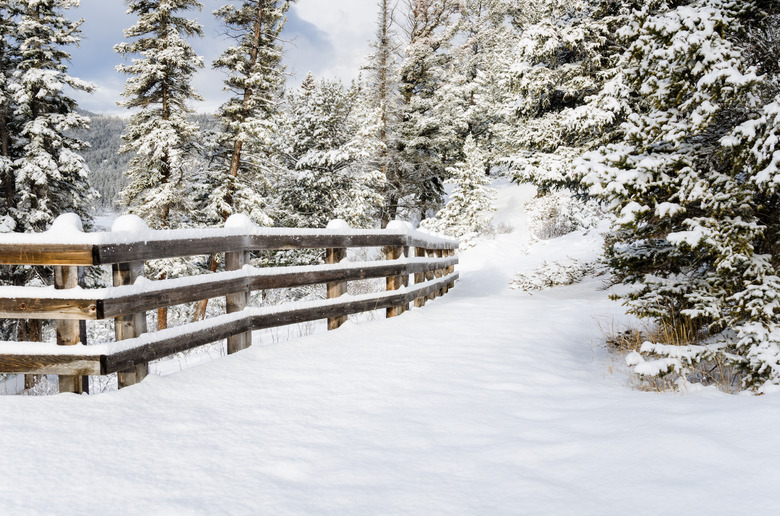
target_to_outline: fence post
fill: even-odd
[[[56,337],[58,345],[67,346],[78,344],[81,339],[80,324],[79,320],[56,320]],[[54,266],[54,289],[71,289],[79,286],[79,266]],[[58,234],[83,231],[81,220],[77,215],[69,213],[58,216],[53,222],[49,230]],[[84,380],[81,375],[59,375],[59,393],[70,392],[79,394],[85,391],[84,386]]]
[[[436,269],[436,278],[440,278],[444,277],[447,273],[449,267]],[[442,296],[448,292],[448,285],[444,284],[437,292],[439,296]],[[445,251],[441,250],[436,250],[436,257],[440,259],[445,256]]]
[[[337,298],[347,293],[347,282],[327,282],[326,287],[326,295],[328,299]],[[347,248],[326,248],[326,264],[338,264],[347,257]],[[351,229],[349,225],[346,221],[340,219],[333,219],[327,224],[326,229],[345,232]],[[328,318],[327,323],[328,330],[333,330],[338,328],[348,320],[348,316],[340,316]]]
[[[147,331],[146,312],[140,312],[115,318],[115,336],[117,341],[125,340],[138,337]],[[112,281],[114,286],[133,285],[139,277],[144,277],[144,261],[117,263],[112,265]],[[138,383],[148,375],[148,362],[140,362],[125,370],[117,372],[117,381],[119,389]]]
[[[226,270],[231,271],[238,270],[248,263],[250,254],[248,251],[225,252],[225,264]],[[228,354],[232,354],[236,352],[247,348],[251,346],[252,332],[247,332],[232,336],[227,338],[227,350]],[[227,313],[234,313],[242,310],[247,307],[249,294],[245,291],[226,295],[226,303]]]
[[[425,281],[425,272],[417,272],[414,277],[415,284],[419,284]],[[425,258],[426,254],[425,248],[417,247],[415,249],[415,256],[418,258]],[[416,298],[414,303],[415,307],[420,307],[424,306],[426,301],[426,296]]]
[[[401,276],[401,280],[403,287],[408,288],[410,279],[409,274],[405,274]],[[409,259],[410,247],[405,245],[402,249],[402,255],[405,259]],[[402,306],[402,310],[403,312],[407,311],[411,309],[410,302]],[[408,268],[408,263],[407,266]]]
[[[425,272],[425,279],[429,281],[435,279],[436,275],[435,271],[431,270]],[[431,258],[435,257],[435,251],[431,249],[426,249],[427,258]],[[433,300],[437,296],[437,292],[432,292],[427,295],[427,300]]]
[[[402,255],[403,251],[403,247],[399,246],[388,246],[384,248],[385,254],[385,258],[388,260],[398,260]],[[386,291],[398,290],[402,284],[402,276],[388,276],[386,279]],[[397,316],[402,314],[404,307],[401,305],[397,306],[389,307],[386,310],[386,317],[388,318]]]
[[[66,346],[79,344],[80,340],[79,320],[56,320],[56,330],[57,344]],[[76,288],[78,285],[78,267],[74,266],[54,266],[54,285],[55,289],[65,289]],[[59,392],[83,393],[82,379],[80,375],[59,375]]]
[[[117,341],[129,339],[138,337],[147,331],[146,312],[134,313],[115,318],[115,337]],[[139,261],[112,264],[112,282],[114,286],[133,285],[139,277],[144,277],[144,261]],[[117,372],[117,381],[119,389],[138,383],[148,375],[148,362],[140,362],[125,370]],[[135,215],[123,215],[116,219],[110,231],[142,234],[149,230],[143,219]]]
[[[450,265],[446,270],[447,274],[452,274],[456,271],[454,265]],[[455,251],[454,249],[450,249],[446,251],[446,256],[450,257],[454,257],[455,255]],[[454,288],[454,281],[452,281],[447,284],[448,289],[450,288]]]
[[[347,282],[327,282],[327,298],[330,299],[339,297],[347,293]],[[338,264],[346,257],[347,253],[346,248],[326,248],[326,264]],[[335,330],[348,320],[348,316],[340,316],[328,318],[328,330]]]

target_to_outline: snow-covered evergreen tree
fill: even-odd
[[[18,59],[18,43],[13,37],[18,6],[15,1],[5,0],[0,0],[0,187],[2,191],[0,198],[0,233],[11,231],[15,228],[15,222],[9,211],[15,204],[15,179],[12,166],[14,155],[14,149],[18,131],[14,124],[11,87],[12,76]]]
[[[403,103],[399,133],[400,176],[406,198],[398,202],[408,211],[407,215],[425,218],[428,212],[438,208],[441,202],[447,166],[461,157],[462,141],[468,129],[464,114],[465,100],[458,90],[447,85],[444,80],[453,70],[451,44],[456,28],[451,22],[458,5],[454,0],[406,0],[406,21],[404,29],[406,45],[400,71],[399,89]]]
[[[543,192],[555,188],[579,189],[579,178],[573,173],[573,164],[582,154],[621,137],[620,124],[633,111],[632,100],[622,74],[623,62],[626,56],[624,44],[613,36],[617,30],[628,22],[634,0],[543,0],[539,2],[520,2],[525,5],[522,30],[508,84],[515,95],[514,104],[517,116],[513,138],[515,147],[507,162],[516,181],[535,183]]]
[[[381,227],[386,227],[389,222],[395,219],[400,201],[405,192],[400,167],[401,159],[399,155],[400,144],[398,138],[401,104],[398,88],[399,78],[399,64],[398,55],[400,51],[397,35],[394,29],[397,3],[390,0],[378,0],[378,12],[375,39],[371,42],[372,52],[368,57],[364,69],[368,71],[363,95],[367,106],[378,110],[380,114],[379,138],[381,145],[378,149],[374,162],[385,178],[384,199],[381,211]]]
[[[454,52],[455,64],[447,80],[463,96],[465,109],[464,116],[468,130],[486,154],[488,168],[500,158],[506,156],[509,139],[509,121],[513,114],[514,95],[509,89],[510,69],[516,37],[506,22],[508,9],[507,0],[464,0],[460,4],[456,38],[463,41]]]
[[[220,108],[219,116],[223,127],[217,137],[216,150],[210,170],[208,213],[212,219],[224,220],[234,213],[246,213],[256,222],[267,225],[272,223],[266,212],[268,171],[269,161],[275,159],[270,154],[275,134],[279,131],[280,104],[284,85],[284,69],[281,64],[282,49],[279,37],[286,21],[285,14],[291,3],[286,0],[246,0],[238,6],[227,5],[214,12],[223,23],[236,44],[230,47],[214,62],[214,67],[224,69],[228,74],[225,84],[232,97]]]
[[[421,221],[420,227],[455,237],[462,237],[482,231],[488,226],[495,208],[492,202],[493,191],[488,188],[489,179],[485,174],[486,163],[484,154],[476,144],[472,135],[468,135],[464,144],[465,162],[458,163],[448,169],[454,187],[448,201],[435,217]]]
[[[86,144],[69,135],[69,130],[86,127],[90,120],[76,112],[76,102],[66,94],[65,88],[90,92],[94,86],[69,75],[67,46],[79,44],[81,21],[70,21],[63,12],[78,5],[78,0],[19,0],[16,5],[19,13],[13,34],[19,52],[9,87],[13,121],[18,127],[18,140],[11,166],[14,177],[13,193],[6,191],[7,199],[14,198],[13,206],[9,206],[9,213],[15,222],[15,231],[41,231],[47,229],[58,215],[67,212],[77,213],[86,225],[90,223],[95,194],[88,184],[88,168],[79,152]]]
[[[709,346],[694,346],[665,363],[683,373],[686,360],[707,359],[717,352],[724,360],[745,367],[747,384],[758,385],[767,380],[780,383],[780,282],[777,237],[780,228],[778,184],[780,185],[777,118],[780,107],[776,76],[760,75],[746,39],[746,28],[766,26],[773,18],[756,3],[727,0],[691,0],[672,3],[650,1],[618,35],[631,46],[625,74],[632,93],[643,98],[646,106],[624,124],[625,140],[604,147],[579,168],[594,193],[609,203],[617,215],[607,252],[616,276],[636,287],[625,298],[631,312],[670,324],[688,324],[711,335]],[[644,351],[670,357],[667,347],[647,345]],[[777,15],[777,2],[761,4]],[[765,55],[759,60],[776,61],[778,55]]]
[[[280,199],[280,211],[275,218],[285,226],[306,227],[325,227],[330,220],[338,218],[345,220],[354,227],[372,227],[379,209],[384,177],[381,172],[372,166],[371,160],[380,144],[378,136],[380,124],[378,112],[370,109],[360,109],[358,85],[348,90],[339,82],[326,80],[316,81],[310,73],[298,91],[288,94],[290,111],[285,138],[287,145],[285,151],[288,175],[278,187]]]
[[[154,229],[175,227],[185,220],[188,209],[187,176],[198,139],[198,124],[188,121],[189,103],[200,98],[191,86],[192,74],[204,65],[202,58],[196,55],[186,38],[202,35],[202,27],[197,21],[183,17],[182,11],[203,8],[198,0],[129,0],[127,13],[138,16],[137,23],[124,31],[125,38],[136,38],[131,42],[124,42],[115,46],[116,52],[130,58],[133,62],[116,67],[120,72],[129,76],[123,94],[126,99],[121,105],[134,110],[124,134],[122,152],[135,151],[127,172],[128,184],[121,194],[130,212],[139,215]]]

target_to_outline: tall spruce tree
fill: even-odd
[[[380,204],[384,176],[370,162],[379,147],[379,116],[376,111],[362,108],[357,84],[347,90],[340,82],[326,80],[316,81],[310,73],[297,91],[288,95],[290,113],[285,136],[288,174],[283,183],[278,185],[281,209],[277,218],[284,226],[305,227],[325,227],[331,219],[344,219],[354,227],[372,227]]]
[[[16,220],[16,231],[41,231],[48,228],[56,217],[65,212],[73,212],[79,215],[86,224],[90,223],[95,194],[88,184],[88,168],[79,152],[87,145],[70,135],[69,130],[87,127],[90,119],[76,112],[76,102],[64,92],[65,87],[82,91],[92,91],[92,85],[71,76],[67,72],[69,55],[66,51],[67,46],[79,44],[81,20],[74,22],[65,17],[62,12],[78,5],[78,0],[18,0],[19,17],[13,35],[18,42],[19,55],[10,87],[13,113],[19,132],[18,153],[12,164],[15,181],[14,206],[10,208],[11,216]]]
[[[624,298],[632,312],[671,325],[684,324],[710,336],[707,344],[674,350],[649,343],[642,348],[649,356],[665,358],[661,371],[686,372],[686,364],[718,355],[725,361],[745,368],[745,385],[760,386],[765,380],[780,384],[780,249],[777,243],[780,221],[777,114],[780,110],[780,99],[772,64],[759,73],[758,62],[777,62],[776,53],[756,56],[757,48],[749,42],[750,29],[777,22],[778,3],[722,0],[691,0],[672,3],[650,1],[618,35],[631,46],[625,73],[633,95],[641,96],[647,104],[624,124],[625,140],[595,151],[580,168],[593,192],[611,205],[617,214],[606,252],[617,277],[635,286]],[[766,48],[778,48],[776,41]]]
[[[126,38],[138,38],[129,43],[124,42],[115,46],[115,52],[132,58],[131,64],[118,65],[117,70],[129,76],[123,94],[126,100],[119,105],[137,110],[132,114],[122,136],[124,142],[119,152],[135,152],[126,173],[128,183],[122,192],[122,202],[129,207],[129,212],[141,216],[150,227],[157,229],[175,228],[192,221],[190,198],[192,186],[189,182],[199,139],[199,126],[186,117],[192,111],[188,103],[201,99],[190,83],[196,70],[203,66],[203,59],[196,55],[186,38],[203,35],[202,27],[197,21],[180,16],[180,12],[203,7],[198,0],[128,0],[128,13],[138,16],[137,23],[123,32]],[[148,274],[160,278],[176,276],[181,269],[188,266],[177,261],[147,262]],[[157,328],[167,328],[167,308],[160,308],[157,314]]]
[[[13,171],[14,149],[18,133],[14,123],[11,87],[12,76],[18,60],[18,43],[14,38],[15,19],[18,14],[18,6],[15,1],[5,0],[0,0],[0,186],[2,190],[0,197],[0,232],[12,231],[15,227],[15,222],[10,213],[11,208],[15,206],[15,179]]]
[[[434,217],[422,221],[421,227],[456,237],[463,237],[483,231],[488,225],[495,210],[492,201],[493,191],[488,188],[489,180],[485,173],[486,162],[485,155],[476,144],[475,140],[472,135],[468,135],[464,143],[464,150],[465,160],[448,169],[451,176],[450,181],[455,185],[447,203]]]
[[[457,3],[452,0],[407,0],[406,22],[404,28],[407,43],[400,71],[399,91],[403,103],[399,133],[400,174],[406,195],[399,202],[409,212],[408,216],[426,217],[429,212],[438,208],[441,202],[447,166],[459,158],[462,150],[462,139],[468,130],[461,115],[452,120],[454,114],[463,111],[455,106],[461,99],[448,88],[442,88],[445,79],[452,71],[451,42],[455,32],[451,20],[457,9]]]
[[[525,2],[522,31],[517,44],[515,60],[508,84],[514,94],[515,119],[512,130],[514,143],[507,163],[515,180],[536,184],[542,192],[563,188],[580,190],[579,179],[573,172],[575,161],[585,153],[622,137],[621,124],[633,110],[633,99],[624,79],[625,44],[613,35],[628,22],[637,2],[630,0],[592,0],[586,1],[545,0],[538,2]]]
[[[516,37],[507,22],[507,0],[465,0],[460,3],[456,38],[463,42],[455,48],[455,64],[447,80],[464,99],[454,105],[463,108],[462,118],[470,133],[485,154],[485,165],[488,169],[507,153],[509,130],[508,122],[512,118],[514,97],[508,86],[510,77],[509,73]]]
[[[395,17],[397,2],[390,0],[379,0],[377,5],[378,9],[375,38],[371,43],[372,51],[364,68],[367,72],[365,86],[363,93],[368,106],[378,110],[380,119],[379,138],[381,145],[374,160],[385,178],[384,197],[380,218],[381,227],[385,228],[390,221],[395,219],[399,204],[405,190],[400,165],[398,133],[401,107],[399,91],[399,63],[398,57],[400,49],[395,27]]]
[[[201,99],[190,83],[196,70],[203,66],[203,59],[196,55],[186,38],[203,35],[202,27],[197,21],[180,16],[183,11],[203,8],[198,0],[128,0],[128,13],[138,16],[137,23],[124,31],[125,38],[137,38],[130,42],[124,42],[115,46],[116,52],[132,59],[131,63],[117,66],[118,71],[129,76],[123,94],[126,99],[120,105],[136,111],[132,114],[123,136],[122,152],[135,151],[127,172],[128,184],[121,194],[130,212],[141,216],[149,226],[157,229],[175,227],[185,221],[188,215],[188,172],[199,138],[199,129],[196,123],[188,121],[187,116],[191,111],[189,103]]]
[[[223,69],[229,74],[224,84],[232,96],[220,109],[219,115],[222,126],[217,138],[208,181],[210,191],[207,211],[212,219],[225,220],[233,213],[244,212],[257,222],[266,225],[272,222],[266,212],[269,162],[274,159],[271,150],[280,125],[280,107],[284,84],[284,69],[281,64],[282,48],[279,37],[286,21],[285,14],[291,2],[287,0],[252,0],[242,2],[240,6],[226,5],[213,13],[221,20],[236,44],[230,47],[214,62],[214,67]]]

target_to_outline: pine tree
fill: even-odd
[[[465,109],[461,115],[468,130],[486,154],[486,168],[488,169],[507,153],[509,129],[508,121],[512,117],[514,96],[509,90],[509,73],[516,38],[507,22],[508,6],[506,0],[465,0],[460,4],[456,38],[463,41],[454,54],[456,63],[447,79],[463,98],[462,102],[454,104]]]
[[[460,238],[483,231],[488,225],[495,209],[492,203],[492,190],[488,189],[489,180],[485,173],[486,160],[484,154],[476,144],[472,135],[468,135],[464,144],[465,161],[447,169],[451,176],[450,181],[455,185],[447,203],[433,218],[422,221],[420,227]]]
[[[290,5],[290,1],[270,0],[252,0],[243,2],[239,8],[229,4],[215,11],[215,15],[223,21],[229,35],[236,40],[236,45],[228,48],[213,65],[227,71],[226,90],[234,95],[221,107],[219,115],[222,127],[216,142],[216,152],[213,158],[208,211],[212,217],[224,220],[233,213],[244,212],[257,222],[266,225],[272,222],[266,213],[266,186],[271,149],[275,133],[279,131],[280,104],[284,85],[284,69],[281,64],[282,50],[279,38],[286,20],[284,15]]]
[[[117,66],[118,71],[129,76],[123,96],[127,99],[121,105],[130,109],[137,109],[131,117],[123,135],[122,152],[135,151],[127,172],[128,184],[122,193],[123,201],[133,213],[143,217],[149,226],[157,229],[174,227],[185,221],[188,213],[187,174],[198,140],[198,125],[187,120],[187,114],[191,112],[188,102],[201,99],[191,86],[191,79],[196,70],[203,66],[202,58],[197,56],[185,38],[203,35],[201,26],[197,21],[184,18],[178,13],[193,8],[202,9],[201,3],[196,0],[128,0],[128,14],[138,15],[138,22],[124,32],[126,38],[138,38],[129,43],[124,42],[115,46],[115,52],[133,59],[131,64]]]
[[[380,144],[378,136],[380,124],[378,112],[361,109],[357,84],[348,90],[339,82],[326,80],[316,81],[310,73],[303,82],[299,91],[288,94],[290,110],[285,139],[287,143],[286,155],[288,174],[285,183],[278,185],[282,210],[276,218],[286,226],[305,227],[325,227],[331,219],[344,219],[354,227],[372,227],[381,201],[380,190],[383,185],[383,174],[371,166],[370,162]]]
[[[380,219],[381,227],[385,228],[390,221],[395,219],[400,200],[404,193],[404,186],[399,165],[401,161],[399,153],[400,145],[398,138],[401,105],[399,91],[399,69],[398,56],[400,49],[394,28],[396,4],[389,0],[378,0],[377,28],[374,41],[370,44],[374,51],[368,56],[364,69],[368,71],[364,93],[367,108],[375,108],[380,114],[379,140],[381,144],[374,161],[383,174],[385,186],[383,193],[384,199]]]
[[[17,41],[13,39],[14,29],[14,20],[18,13],[18,5],[8,0],[0,0],[0,183],[3,191],[0,197],[0,233],[11,231],[15,228],[15,221],[10,215],[11,208],[15,206],[15,179],[12,166],[14,158],[14,150],[16,137],[18,130],[14,125],[11,85],[12,75],[17,65],[18,55]]]
[[[454,26],[450,23],[458,5],[452,0],[407,0],[407,18],[405,26],[406,46],[400,72],[399,90],[403,104],[399,134],[400,174],[405,196],[398,204],[404,204],[409,216],[426,217],[429,211],[438,208],[442,198],[446,167],[459,158],[462,151],[462,140],[468,129],[460,115],[452,119],[453,114],[462,111],[457,104],[463,100],[449,88],[442,88],[445,78],[452,70],[452,58],[450,46],[454,33]]]
[[[515,97],[512,102],[516,111],[513,133],[513,150],[506,162],[515,181],[536,184],[542,193],[554,189],[567,188],[576,191],[580,190],[579,178],[573,173],[574,164],[584,153],[622,137],[621,124],[633,110],[633,101],[622,75],[626,53],[624,44],[613,36],[628,21],[634,1],[597,0],[583,1],[546,0],[539,2],[523,2],[522,26],[510,79],[507,83]]]
[[[650,2],[619,34],[630,46],[625,74],[632,93],[643,98],[646,105],[624,124],[625,141],[605,146],[580,167],[593,192],[612,205],[616,215],[607,253],[616,276],[635,287],[624,298],[631,312],[671,325],[685,324],[710,337],[708,346],[692,346],[665,363],[683,375],[686,362],[704,360],[718,354],[725,361],[745,368],[745,384],[756,386],[765,381],[780,382],[780,333],[778,325],[780,302],[779,250],[780,212],[776,114],[780,109],[776,75],[759,75],[746,36],[748,28],[765,26],[772,18],[755,3],[726,0],[694,0],[674,3]],[[647,345],[642,350],[669,358],[666,347]],[[775,16],[778,10],[776,3],[763,3]],[[776,60],[776,55],[765,55],[759,60]]]
[[[68,134],[70,130],[88,126],[89,120],[76,112],[76,102],[63,92],[66,86],[75,90],[92,91],[92,85],[68,75],[67,70],[69,56],[65,50],[68,45],[78,45],[80,21],[74,22],[66,18],[61,12],[77,5],[75,0],[18,1],[19,16],[14,35],[18,42],[19,54],[11,84],[11,103],[19,130],[18,156],[14,159],[12,167],[15,178],[14,206],[10,208],[10,214],[16,220],[16,231],[41,231],[47,229],[56,217],[65,212],[75,212],[88,226],[96,193],[88,185],[88,168],[79,152],[86,144]]]

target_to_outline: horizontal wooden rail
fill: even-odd
[[[348,264],[293,267],[255,268],[199,276],[195,277],[148,282],[139,286],[134,285],[100,289],[78,289],[58,290],[40,288],[0,287],[0,318],[102,320],[154,309],[223,296],[236,292],[295,287],[330,282],[350,281],[432,271],[455,265],[458,259],[453,257],[433,260],[400,260],[389,262],[356,262]],[[13,294],[17,292],[26,292],[25,298]]]
[[[6,349],[0,348],[0,361],[5,372],[14,373],[71,375],[103,375],[125,370],[140,362],[148,362],[248,331],[268,328],[391,307],[406,304],[440,290],[458,279],[458,272],[402,290],[356,296],[343,296],[339,298],[305,303],[293,307],[269,308],[248,308],[238,313],[225,315],[180,327],[144,334],[139,337],[114,343],[89,346],[58,346],[47,343],[7,343]]]
[[[457,248],[457,243],[447,239],[440,239],[416,232],[405,233],[384,231],[354,230],[348,234],[338,234],[331,230],[308,230],[282,234],[269,230],[258,230],[257,234],[243,235],[225,235],[225,230],[191,230],[154,231],[141,237],[124,236],[120,233],[85,233],[82,238],[85,242],[71,244],[47,243],[45,232],[38,238],[16,238],[7,243],[0,237],[0,264],[91,266],[228,252],[295,249],[342,248],[400,246],[424,247],[428,249],[448,249]]]

